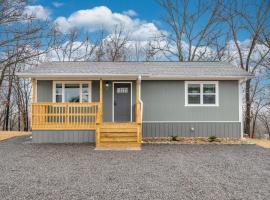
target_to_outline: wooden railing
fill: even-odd
[[[32,103],[32,130],[68,130],[75,129],[73,130],[84,129],[95,129],[97,123],[101,120],[101,116],[99,116],[100,111],[101,107],[98,102],[92,103]]]

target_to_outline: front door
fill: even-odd
[[[114,114],[114,121],[117,122],[127,122],[131,121],[131,83],[114,83],[114,100],[113,104]]]

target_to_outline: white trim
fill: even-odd
[[[143,123],[239,123],[239,121],[143,121]]]
[[[82,101],[82,84],[88,84],[89,88],[88,86],[88,93],[89,97],[88,98],[88,102],[92,102],[92,81],[65,81],[53,80],[53,89],[52,93],[53,98],[53,102],[56,102],[56,84],[62,84],[62,102],[65,102],[65,90],[64,88],[65,84],[79,84],[80,86],[80,104]]]
[[[239,95],[238,93],[239,97],[239,121],[241,124],[241,138],[242,140],[244,136],[243,119],[243,98],[242,94],[243,96],[242,89],[242,81],[239,80],[238,82],[239,84],[238,83]]]
[[[133,114],[132,109],[132,83],[131,81],[127,82],[113,81],[112,92],[112,122],[114,122],[114,86],[115,82],[117,84],[121,83],[119,84],[124,83],[129,83],[130,85],[131,91],[130,89],[131,96],[131,100],[130,113],[131,117],[130,115],[130,122],[132,122],[133,118],[132,120],[133,116],[132,118]]]
[[[218,107],[219,105],[219,81],[185,81],[185,87],[184,85],[185,95],[185,106],[188,107]],[[215,91],[216,89],[215,96],[215,104],[203,104],[203,85],[205,84],[215,84]],[[200,104],[188,104],[188,84],[199,84],[200,86]]]
[[[141,120],[143,120],[143,102],[141,98],[141,76],[138,77],[139,85],[139,98],[138,98],[141,105]]]
[[[66,73],[42,74],[37,74],[27,73],[19,72],[21,73],[17,73],[18,76],[26,78],[37,78],[47,80],[51,80],[52,78],[57,79],[71,79],[78,80],[78,78],[82,78],[92,80],[100,80],[101,78],[105,78],[108,80],[136,80],[140,75],[142,78],[142,80],[242,80],[252,78],[254,77],[254,75],[242,76],[183,76],[179,75],[179,76],[175,75],[167,76],[149,75],[131,74],[114,74],[116,75],[108,74],[90,74],[72,73],[74,74]]]

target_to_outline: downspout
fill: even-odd
[[[243,116],[243,97],[242,84],[247,81],[247,78],[246,78],[242,80],[240,80],[238,81],[239,97],[239,118],[241,134],[241,139],[245,138],[244,137],[244,131]]]
[[[141,98],[141,76],[142,75],[138,76],[139,86],[139,98],[138,98],[141,105],[141,121],[143,121],[143,102]]]

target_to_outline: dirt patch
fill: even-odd
[[[270,148],[270,140],[264,139],[258,139],[246,138],[247,142],[248,140],[249,142],[257,145],[264,148]]]
[[[155,144],[153,143],[160,144],[251,144],[250,142],[244,139],[243,140],[239,139],[225,138],[216,138],[198,137],[149,137],[147,138],[143,138],[143,143],[150,144]]]
[[[31,132],[27,132],[11,131],[0,131],[0,141],[15,137],[22,136],[32,135],[31,134]]]

